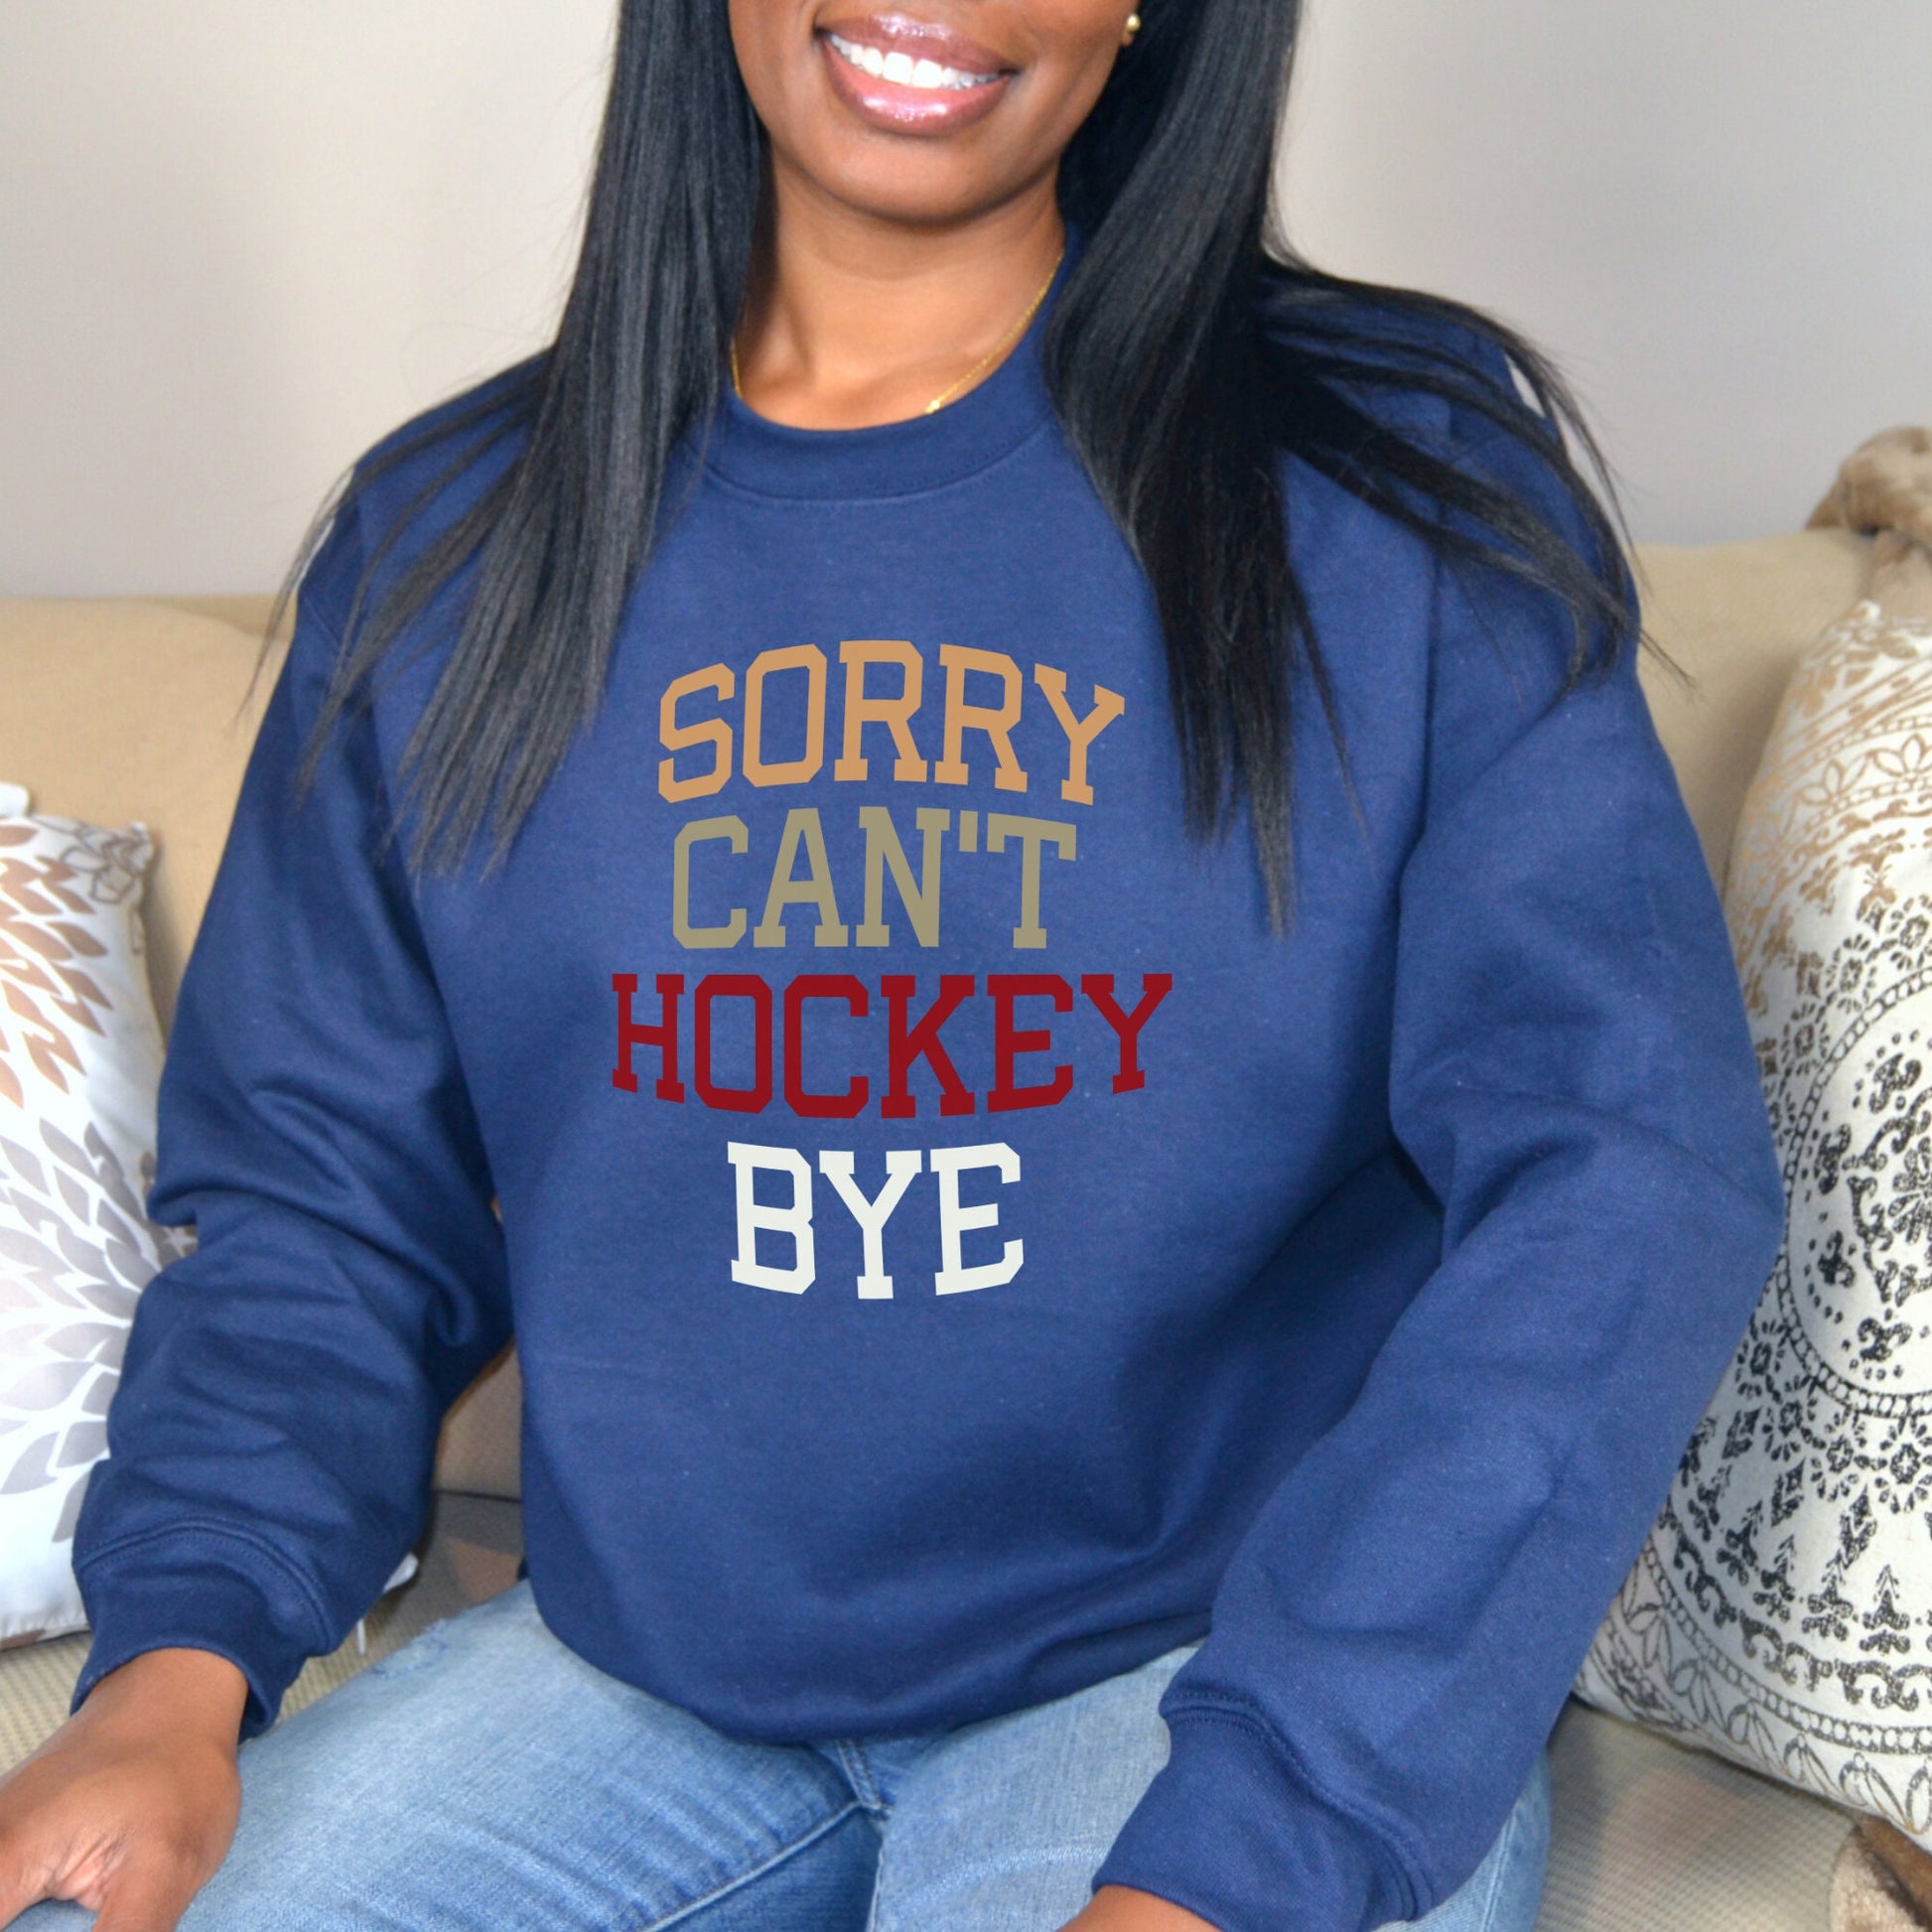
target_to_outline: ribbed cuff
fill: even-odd
[[[242,1672],[249,1689],[239,1736],[249,1738],[272,1725],[283,1695],[307,1660],[321,1648],[319,1609],[291,1571],[249,1539],[207,1530],[144,1538],[100,1551],[78,1570],[80,1592],[94,1634],[69,1710],[75,1711],[101,1677],[137,1656],[161,1648],[190,1647],[225,1657]]]
[[[1315,1799],[1262,1726],[1237,1715],[1197,1708],[1176,1713],[1170,1723],[1172,1753],[1125,1824],[1092,1882],[1137,1887],[1182,1906],[1225,1932],[1361,1932],[1418,1914],[1408,1877],[1362,1827]]]

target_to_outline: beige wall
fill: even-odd
[[[415,410],[539,345],[567,276],[614,9],[609,0],[0,0],[0,592],[254,591],[272,586],[331,481],[375,437]]]
[[[0,592],[73,593],[267,589],[335,475],[383,429],[540,342],[567,273],[613,5],[606,0],[0,0]],[[1800,520],[1846,446],[1888,421],[1932,419],[1932,126],[1922,107],[1932,44],[1929,0],[1312,0],[1311,42],[1287,157],[1288,205],[1315,257],[1351,272],[1426,283],[1492,305],[1555,349],[1579,379],[1628,483],[1639,534],[1686,540],[1779,529]]]
[[[1796,528],[1854,443],[1894,422],[1932,420],[1932,0],[1309,0],[1306,64],[1290,118],[1285,205],[1304,247],[1322,265],[1372,279],[1411,281],[1486,305],[1536,338],[1570,370],[1620,471],[1638,536],[1690,543]]]

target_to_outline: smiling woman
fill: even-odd
[[[1298,20],[1276,1],[982,0],[625,0],[582,256],[554,345],[390,436],[360,461],[303,549],[298,614],[177,1007],[150,1213],[198,1236],[145,1290],[75,1546],[94,1641],[68,1726],[0,1791],[0,1919],[126,1932],[679,1925],[695,1932],[1528,1932],[1543,1883],[1550,1726],[1754,1302],[1783,1230],[1778,1174],[1721,911],[1635,677],[1635,603],[1608,518],[1565,452],[1566,391],[1527,343],[1445,300],[1323,276],[1267,231],[1269,165]],[[341,1642],[415,1536],[441,1416],[513,1333],[522,1366],[526,1578],[292,1720],[275,1714],[304,1658]]]
[[[730,16],[741,71],[767,142],[770,197],[766,246],[756,266],[738,367],[743,391],[766,416],[806,428],[838,428],[892,420],[948,401],[1017,339],[1045,295],[1063,250],[1064,230],[1054,185],[1060,156],[1105,87],[1126,33],[1117,0],[1060,0],[1049,6],[964,8],[958,26],[897,10],[778,8],[740,2]],[[894,235],[890,254],[880,252],[882,217],[926,230],[923,262],[904,253],[908,235]],[[858,338],[811,310],[826,301],[864,303]],[[856,346],[849,369],[827,358]],[[980,231],[963,252],[958,227]]]

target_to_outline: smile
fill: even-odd
[[[875,78],[925,91],[957,91],[985,86],[1003,77],[997,73],[973,73],[947,67],[926,58],[915,59],[900,51],[887,53],[874,46],[847,40],[835,33],[828,33],[825,38],[842,61]]]

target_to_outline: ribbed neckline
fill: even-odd
[[[890,424],[843,430],[804,429],[776,423],[750,409],[727,381],[706,447],[706,467],[729,483],[766,495],[833,500],[893,497],[945,486],[978,473],[1017,448],[1052,417],[1041,357],[1045,329],[1078,253],[1078,238],[1069,226],[1065,253],[1044,299],[1016,347],[987,379],[935,413]]]

